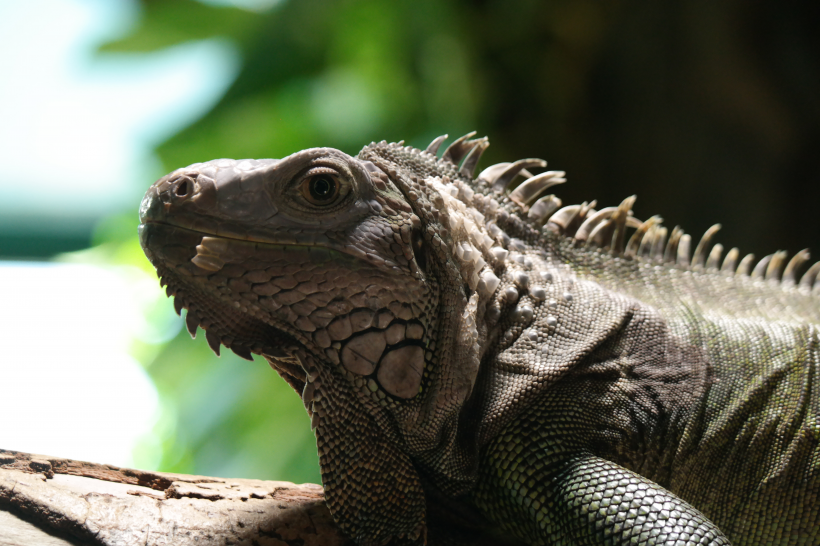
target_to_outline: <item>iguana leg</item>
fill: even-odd
[[[728,545],[729,541],[717,527],[692,506],[659,485],[619,465],[587,453],[568,454],[553,446],[542,449],[527,447],[515,442],[506,442],[502,440],[491,443],[484,456],[479,484],[474,493],[474,502],[485,514],[511,533],[533,544],[555,545]]]

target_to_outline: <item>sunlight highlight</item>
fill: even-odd
[[[0,400],[0,447],[9,449],[124,466],[133,465],[132,451],[141,439],[150,435],[158,417],[159,403],[155,387],[141,366],[129,353],[133,340],[146,336],[153,342],[162,341],[157,332],[146,331],[143,286],[157,283],[148,274],[133,268],[120,269],[70,264],[5,263],[0,269],[0,310],[0,327],[4,341],[0,351],[0,374],[4,393]],[[178,326],[167,329],[166,336],[173,336],[179,330]]]

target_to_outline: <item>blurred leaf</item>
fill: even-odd
[[[177,426],[167,441],[160,466],[163,470],[221,476],[282,480],[319,483],[318,458],[309,419],[298,395],[259,356],[253,364],[241,359],[223,347],[221,357],[216,357],[208,347],[201,330],[194,342],[186,331],[181,332],[147,368],[164,402],[175,407]]]
[[[194,0],[146,0],[141,3],[142,11],[142,19],[137,29],[126,37],[107,43],[99,49],[104,52],[145,52],[154,51],[185,42],[218,37],[224,37],[240,43],[248,36],[253,35],[255,26],[259,20],[257,15],[242,9],[225,6],[214,6],[201,3]]]
[[[475,127],[477,104],[472,90],[476,79],[460,22],[450,16],[454,3],[433,1],[383,3],[373,0],[345,3],[322,0],[304,0],[286,3],[270,14],[262,15],[249,32],[257,33],[245,39],[245,63],[233,86],[210,113],[160,146],[158,152],[168,169],[216,157],[281,157],[307,147],[332,146],[354,153],[373,138],[427,142],[442,129],[466,132]]]

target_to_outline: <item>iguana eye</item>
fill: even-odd
[[[340,193],[340,185],[336,179],[330,175],[326,174],[319,174],[306,179],[302,182],[301,187],[302,194],[307,201],[313,205],[322,206],[333,204],[337,199]]]

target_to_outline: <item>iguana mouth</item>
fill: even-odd
[[[202,238],[196,248],[196,254],[190,261],[202,269],[216,273],[227,263],[225,257],[232,253],[249,255],[267,251],[306,251],[310,253],[312,261],[332,261],[345,263],[350,267],[358,259],[378,266],[382,262],[374,261],[372,257],[355,247],[335,243],[321,233],[297,234],[282,233],[280,237],[264,237],[250,234],[244,238],[220,234],[167,220],[160,221],[148,219],[139,225],[142,232],[149,225],[166,226],[196,234]]]
[[[288,295],[296,285],[283,285],[281,293],[274,284],[289,280],[288,264],[300,264],[300,269],[321,268],[332,263],[333,279],[362,267],[362,261],[349,254],[317,245],[263,243],[210,235],[166,222],[146,222],[140,225],[141,242],[156,269],[168,296],[173,298],[174,307],[179,316],[186,308],[185,323],[190,336],[195,337],[199,327],[205,331],[206,341],[215,354],[219,355],[222,344],[244,359],[253,360],[252,353],[264,356],[275,370],[296,390],[301,392],[306,380],[306,374],[295,354],[311,353],[321,359],[327,358],[327,353],[311,344],[310,330],[305,334],[305,315],[293,316],[292,311],[300,302],[284,302],[271,311],[270,302],[278,296]],[[340,358],[374,365],[366,375],[371,379],[377,375],[373,349],[381,341],[380,353],[393,351],[394,356],[383,359],[389,369],[398,358],[412,356],[423,365],[425,345],[421,340],[424,330],[420,321],[401,313],[388,324],[375,323],[364,330],[349,333]],[[252,291],[260,298],[256,301],[246,296]],[[410,397],[409,391],[400,390],[401,398]],[[353,312],[354,320],[363,320],[361,315]],[[331,326],[330,330],[335,337],[339,332]]]
[[[161,285],[165,286],[168,297],[172,298],[175,310],[181,317],[183,309],[187,310],[185,317],[186,328],[194,339],[198,328],[204,329],[208,346],[216,355],[220,355],[220,346],[224,345],[242,358],[253,361],[252,353],[278,359],[289,358],[293,348],[304,346],[294,336],[293,327],[284,322],[272,324],[254,315],[246,306],[238,305],[227,298],[218,303],[219,297],[203,293],[196,283],[186,279],[211,275],[223,269],[225,262],[218,268],[214,267],[216,257],[209,254],[200,255],[199,248],[204,239],[221,240],[248,245],[247,250],[258,252],[258,243],[226,238],[216,238],[198,231],[168,223],[151,221],[140,224],[140,236],[146,249],[150,239],[152,248],[162,257],[149,256],[157,271]],[[304,245],[270,244],[281,252],[307,250],[315,254],[316,247],[308,247]],[[175,244],[161,244],[165,240],[174,240]],[[234,266],[232,274],[236,275],[238,264],[229,264]]]

